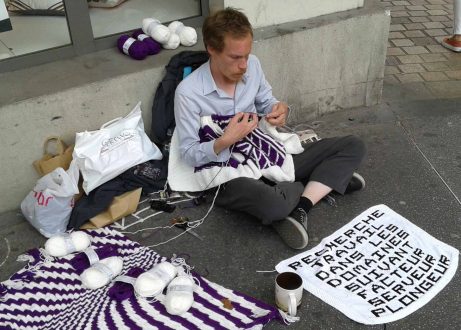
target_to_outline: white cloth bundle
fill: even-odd
[[[303,285],[306,290],[325,302],[336,308],[354,321],[368,325],[383,324],[396,321],[410,314],[426,304],[446,286],[457,272],[459,250],[436,239],[408,220],[385,205],[376,205],[364,211],[347,224],[321,241],[317,246],[280,262],[275,266],[278,272],[295,272],[303,278]],[[426,217],[424,210],[418,210],[421,216]],[[432,308],[438,305],[435,301]]]

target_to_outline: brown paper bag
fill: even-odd
[[[137,189],[115,197],[107,210],[90,219],[89,224],[87,223],[82,226],[81,229],[88,229],[92,227],[83,228],[84,226],[93,225],[92,229],[93,228],[100,228],[109,225],[125,216],[126,216],[135,212],[137,208],[140,199],[142,188]]]
[[[40,176],[43,176],[51,172],[57,168],[61,167],[65,170],[67,170],[72,160],[73,145],[68,147],[59,137],[55,136],[50,136],[45,140],[44,145],[44,154],[42,158],[33,162],[34,167]],[[51,141],[56,143],[57,154],[52,154],[48,153],[48,148]]]
[[[84,230],[93,229],[97,229],[97,227],[90,222],[89,221],[85,223],[81,226],[80,225],[80,229]]]

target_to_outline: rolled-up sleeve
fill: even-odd
[[[200,107],[194,100],[177,90],[175,94],[174,106],[176,125],[176,129],[179,139],[179,149],[181,156],[185,161],[188,164],[195,167],[203,165],[210,162],[225,162],[229,159],[230,153],[228,148],[216,155],[213,148],[215,141],[200,142],[200,139],[198,134],[201,126],[200,121]]]

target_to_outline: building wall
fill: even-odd
[[[127,113],[141,100],[146,132],[150,130],[152,104],[155,90],[164,73],[163,69],[173,54],[186,49],[182,48],[175,51],[165,51],[144,61],[135,61],[113,49],[76,58],[0,75],[0,82],[8,84],[8,91],[0,90],[0,173],[0,212],[17,208],[22,200],[33,187],[38,177],[31,163],[42,156],[42,142],[50,135],[62,136],[67,143],[73,143],[76,132],[97,129],[105,122]],[[254,54],[260,58],[267,79],[271,84],[276,97],[293,105],[294,111],[290,119],[291,123],[303,122],[321,114],[346,108],[375,104],[380,101],[384,72],[384,65],[390,18],[378,1],[367,0],[363,8],[278,25],[255,30]],[[204,49],[200,39],[197,45],[186,50]]]
[[[254,0],[250,1],[246,0],[210,0],[210,8],[213,10],[226,7],[233,7],[238,9],[242,9],[245,14],[249,17],[250,21],[255,28],[274,25],[298,20],[311,18],[333,13],[362,7],[365,0]]]

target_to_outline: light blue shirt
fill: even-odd
[[[274,104],[278,103],[277,99],[273,97],[271,87],[266,80],[260,63],[256,56],[250,55],[248,60],[246,72],[237,84],[233,98],[217,87],[211,73],[209,60],[184,79],[178,86],[175,93],[174,106],[176,129],[179,139],[179,151],[184,160],[191,166],[199,166],[211,162],[227,162],[230,152],[228,148],[216,155],[213,149],[214,141],[200,143],[198,133],[201,126],[200,117],[216,114],[223,115],[234,115],[239,112],[247,112],[263,114],[270,113]]]

